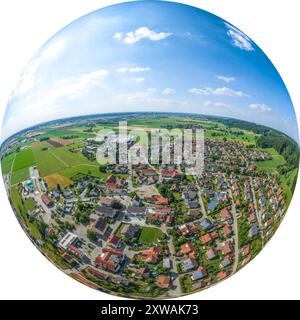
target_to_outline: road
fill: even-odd
[[[262,212],[259,210],[258,209],[256,196],[253,184],[253,178],[251,177],[250,176],[251,193],[252,191],[254,205],[255,211],[255,212],[259,226],[261,233],[262,244],[262,248],[263,248],[265,243],[264,242],[264,232],[263,234],[264,229],[263,227],[262,220],[261,215],[262,217]]]

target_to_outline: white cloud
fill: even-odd
[[[23,107],[24,111],[34,110],[35,111],[40,108],[41,101],[43,101],[43,104],[48,107],[43,108],[45,112],[56,104],[59,99],[65,98],[72,99],[81,97],[85,93],[92,87],[96,86],[109,75],[109,71],[101,69],[82,74],[77,76],[71,77],[57,81],[54,87],[46,91],[38,93],[34,98],[29,100]]]
[[[196,94],[203,95],[211,95],[222,96],[241,97],[245,97],[249,96],[241,91],[236,91],[226,87],[218,88],[215,89],[207,87],[208,88],[195,88],[189,89],[189,92]]]
[[[122,33],[119,32],[115,34],[113,38],[119,40],[123,39],[122,38]]]
[[[155,88],[149,88],[148,87],[147,92],[154,93],[158,92],[159,91]]]
[[[138,42],[142,39],[148,39],[152,41],[159,41],[164,39],[172,35],[172,33],[162,32],[158,32],[151,30],[147,27],[140,27],[134,31],[126,33],[127,34],[123,37],[123,33],[115,33],[114,38],[118,40],[122,40],[127,44],[133,44]]]
[[[252,110],[256,110],[260,112],[270,112],[272,111],[271,107],[268,106],[268,105],[261,103],[263,104],[259,104],[260,103],[256,104],[252,104],[248,107]]]
[[[221,102],[216,102],[206,101],[204,104],[204,106],[209,107],[216,107],[231,108],[231,105],[226,104]]]
[[[137,82],[144,82],[145,80],[145,79],[141,77],[139,78],[135,78],[133,79]]]
[[[24,94],[34,87],[36,75],[36,73],[40,65],[49,61],[57,57],[60,52],[65,48],[66,44],[65,40],[59,40],[44,49],[34,58],[30,61],[21,75],[19,79],[18,84],[16,88],[12,94],[13,97]]]
[[[121,67],[117,69],[118,72],[123,73],[137,73],[149,71],[152,69],[149,67]]]
[[[176,93],[175,89],[169,88],[167,88],[163,90],[162,93],[163,94],[167,95],[171,94]]]
[[[235,77],[221,76],[223,75],[218,75],[216,76],[217,78],[218,79],[227,83],[228,83],[232,82],[236,80]]]
[[[227,28],[228,29],[227,34],[231,39],[232,44],[237,47],[243,50],[248,51],[254,51],[254,48],[249,37],[248,37],[242,32],[233,26],[227,23],[225,23],[225,24]]]

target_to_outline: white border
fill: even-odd
[[[34,52],[51,36],[68,23],[89,12],[107,5],[125,1],[105,0],[12,0],[0,2],[0,38],[1,42],[0,61],[0,118],[1,122],[8,97],[16,82],[18,76]],[[300,24],[299,15],[300,3],[296,0],[275,0],[271,1],[253,0],[184,0],[180,2],[203,8],[227,20],[242,30],[262,48],[277,68],[285,82],[293,101],[299,122],[300,92],[299,88],[300,54],[299,36]],[[1,257],[0,262],[0,299],[96,299],[101,300],[118,298],[92,290],[66,276],[41,255],[23,232],[14,216],[7,199],[2,182],[0,188],[1,217],[0,230]],[[299,182],[294,197],[286,217],[273,239],[256,259],[234,276],[220,284],[203,292],[188,296],[189,300],[202,299],[300,299],[300,279],[298,275],[300,262],[299,248],[300,204]]]

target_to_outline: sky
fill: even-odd
[[[21,130],[43,122],[72,116],[118,112],[139,112],[148,111],[194,113],[236,118],[265,125],[284,132],[298,142],[298,129],[294,109],[286,88],[280,76],[270,61],[251,39],[231,24],[211,14],[197,8],[175,3],[160,1],[137,1],[112,6],[93,12],[75,21],[61,30],[42,46],[27,65],[9,99],[2,127],[2,140]]]

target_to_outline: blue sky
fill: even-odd
[[[77,20],[57,33],[36,53],[23,72],[9,100],[3,124],[3,139],[20,130],[45,121],[66,117],[89,114],[131,111],[149,111],[184,112],[205,114],[237,118],[266,125],[286,133],[298,141],[298,130],[295,114],[289,95],[278,73],[266,56],[246,35],[225,21],[199,9],[179,4],[157,1],[138,1],[112,6],[96,11]]]

